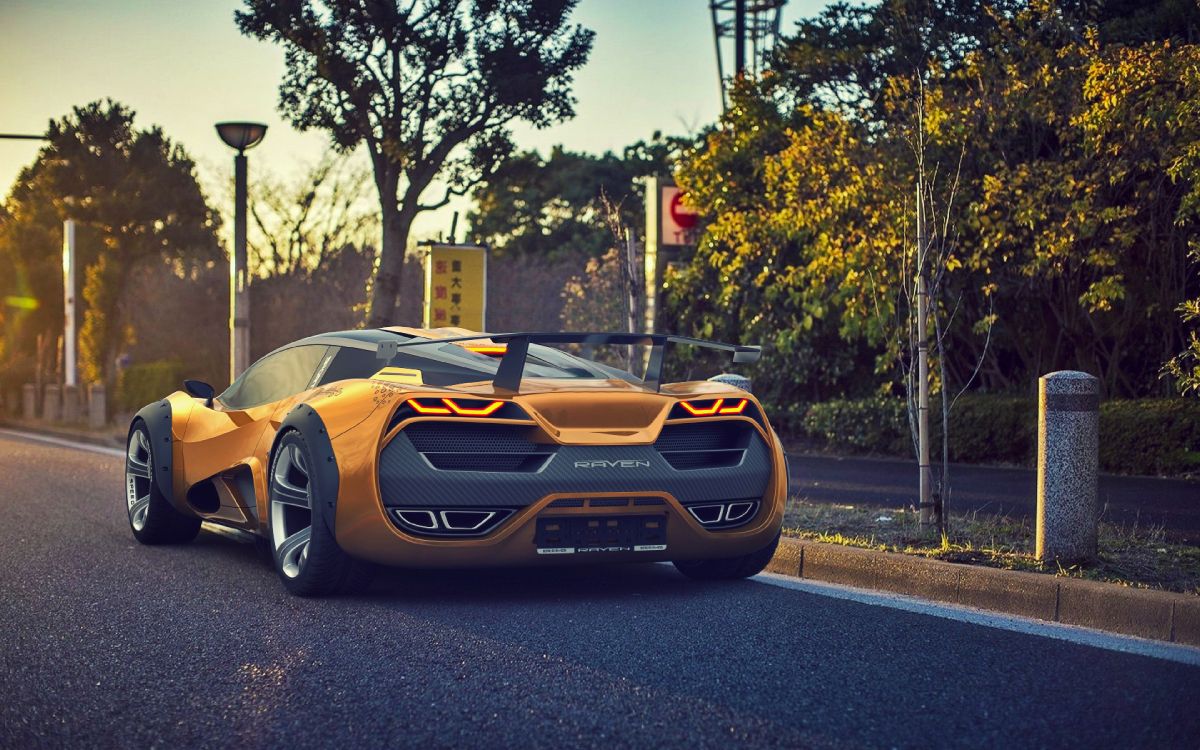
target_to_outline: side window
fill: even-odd
[[[268,355],[247,369],[219,398],[222,404],[232,408],[246,408],[280,400],[306,389],[318,365],[329,347],[317,345],[307,345],[294,347]]]
[[[363,378],[369,378],[385,366],[383,361],[378,359],[374,350],[367,350],[348,347],[340,347],[321,377],[319,385],[323,385],[341,380]]]

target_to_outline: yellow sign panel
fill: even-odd
[[[487,248],[475,246],[430,244],[425,260],[425,283],[424,324],[425,328],[458,327],[481,331],[485,329],[487,264]]]

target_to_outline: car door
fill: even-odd
[[[229,388],[215,399],[212,408],[198,406],[192,411],[176,454],[182,457],[182,469],[185,482],[190,485],[242,465],[249,467],[255,495],[260,497],[264,493],[265,451],[261,444],[273,417],[299,393],[306,389],[330,347],[323,345],[299,345],[276,351],[262,358],[245,371]]]

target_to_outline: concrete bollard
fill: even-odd
[[[1039,383],[1039,413],[1038,434],[1036,556],[1041,561],[1079,562],[1094,559],[1097,551],[1098,496],[1097,492],[1099,404],[1099,380],[1085,372],[1060,371],[1041,376]]]
[[[28,383],[23,385],[22,392],[22,417],[26,420],[32,420],[36,418],[37,414],[37,388],[35,384]]]
[[[751,379],[743,375],[731,373],[722,373],[707,379],[711,382],[718,382],[724,384],[733,386],[748,392],[752,392],[752,386]]]
[[[74,385],[64,385],[62,392],[62,422],[70,424],[75,424],[79,422],[80,416],[79,389]]]
[[[60,421],[61,415],[61,388],[56,384],[49,384],[44,387],[43,396],[43,401],[42,420],[49,422],[56,422]]]
[[[92,383],[89,387],[88,406],[88,426],[93,429],[101,429],[105,427],[107,423],[106,402],[106,394],[104,385],[100,383]]]

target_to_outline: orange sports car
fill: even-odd
[[[737,362],[757,361],[760,349],[659,334],[551,333],[490,334],[453,329],[396,328],[331,332],[290,343],[258,360],[221,394],[198,380],[138,412],[129,429],[126,464],[126,504],[132,533],[143,544],[182,543],[196,537],[202,520],[247,531],[263,538],[286,589],[297,595],[329,594],[362,586],[374,564],[417,568],[668,561],[693,579],[725,579],[755,575],[767,565],[779,541],[788,481],[782,446],[754,395],[719,381],[660,383],[664,356],[672,346],[688,345],[724,350]],[[644,377],[554,347],[563,344],[649,346]]]

